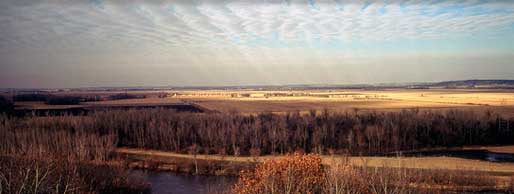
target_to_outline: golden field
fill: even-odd
[[[160,90],[138,91],[118,91],[82,92],[78,91],[70,92],[56,92],[52,95],[105,96],[120,93],[127,93],[141,95],[146,95],[146,98],[138,99],[109,100],[84,103],[70,107],[91,106],[111,106],[122,105],[127,106],[150,105],[162,105],[188,103],[193,103],[209,110],[223,112],[236,112],[248,114],[263,112],[273,112],[277,113],[298,111],[305,112],[312,110],[327,110],[339,112],[352,111],[397,111],[403,109],[418,108],[422,110],[469,109],[479,112],[489,110],[508,116],[514,116],[514,91],[503,89],[385,89],[381,90],[351,89],[345,90],[339,89],[337,90]],[[52,106],[42,103],[18,102],[17,106],[28,108],[65,108],[70,106]],[[156,96],[160,93],[168,94],[163,99]]]
[[[384,110],[391,111],[409,108],[432,109],[452,109],[456,108],[461,109],[475,109],[479,111],[489,109],[514,116],[514,92],[507,90],[415,90],[398,89],[400,90],[355,90],[309,91],[219,91],[212,92],[198,91],[193,91],[183,92],[184,96],[178,96],[175,98],[191,101],[199,105],[209,109],[225,112],[237,111],[243,113],[276,112],[319,110],[327,109],[333,111],[375,110],[380,111]],[[233,97],[226,94],[234,94],[236,95],[245,94],[256,95],[248,97]],[[271,94],[280,94],[283,93],[299,96],[265,96]]]

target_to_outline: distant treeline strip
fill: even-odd
[[[31,102],[38,101],[42,101],[50,105],[74,105],[79,104],[82,102],[98,101],[109,100],[135,99],[146,98],[146,96],[140,94],[118,93],[106,96],[98,95],[56,95],[48,93],[28,93],[26,94],[21,94],[13,95],[10,99],[11,101],[20,102],[33,101]],[[166,94],[159,94],[159,97],[165,97]],[[6,101],[3,98],[2,101]]]
[[[514,144],[514,119],[508,120],[490,112],[480,113],[453,110],[445,112],[437,112],[410,110],[387,113],[338,113],[325,111],[319,112],[312,111],[308,114],[293,113],[283,114],[264,113],[257,116],[225,113],[192,113],[161,109],[148,109],[146,110],[111,110],[95,112],[86,116],[26,117],[20,118],[0,116],[0,151],[6,154],[28,153],[45,155],[52,154],[62,154],[77,158],[85,159],[106,160],[114,147],[126,147],[152,149],[188,153],[244,155],[256,155],[280,153],[288,153],[296,151],[322,153],[383,154],[397,151],[414,150],[425,148],[473,145]]]

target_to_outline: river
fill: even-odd
[[[432,151],[414,152],[401,154],[404,156],[440,156],[455,157],[459,158],[479,160],[492,162],[503,163],[507,162],[508,163],[514,163],[514,154],[506,153],[500,153],[492,152],[484,150],[459,150],[447,151],[444,150],[440,151]]]
[[[151,184],[152,194],[196,194],[219,193],[224,190],[228,189],[235,183],[236,179],[235,177],[216,176],[195,176],[183,174],[179,174],[170,172],[146,171],[140,170],[135,170],[131,172],[131,176],[135,176],[140,177],[146,180]]]

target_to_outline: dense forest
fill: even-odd
[[[126,147],[164,150],[183,153],[196,153],[242,155],[256,155],[288,153],[298,151],[309,153],[346,153],[356,155],[375,155],[399,151],[418,150],[423,148],[448,147],[471,145],[514,144],[514,120],[505,118],[490,112],[480,113],[454,110],[443,112],[420,111],[416,109],[385,113],[371,112],[352,112],[340,113],[325,111],[302,114],[297,112],[284,114],[263,113],[258,115],[245,115],[234,113],[187,113],[161,109],[141,110],[98,111],[86,116],[18,117],[0,116],[0,154],[25,154],[47,156],[53,154],[58,154],[75,159],[94,160],[107,160],[115,147]]]

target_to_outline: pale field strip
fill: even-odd
[[[80,105],[46,105],[41,102],[17,102],[20,108],[49,109],[60,109],[90,106],[117,106],[164,105],[179,104],[187,102],[196,104],[210,110],[225,112],[238,112],[248,114],[267,112],[281,113],[298,111],[305,112],[312,110],[321,110],[325,109],[336,112],[348,112],[356,109],[372,111],[395,111],[408,108],[441,109],[473,107],[478,111],[483,111],[487,109],[501,109],[501,113],[514,116],[514,90],[488,89],[474,90],[464,89],[424,89],[420,90],[398,89],[370,90],[356,89],[340,90],[323,90],[161,90],[143,91],[131,91],[127,93],[142,94],[150,94],[150,97],[142,99],[130,99],[87,102]],[[63,92],[54,94],[89,95],[93,92]],[[275,96],[265,97],[264,94],[294,94],[299,96]],[[154,94],[164,92],[170,95],[165,98],[157,98]],[[116,93],[111,91],[93,93],[100,95],[106,95]],[[243,96],[239,94],[259,94],[256,96]]]
[[[214,93],[199,91],[187,93],[190,95],[178,96],[178,98],[190,98],[199,100],[203,99],[251,101],[267,101],[272,100],[289,101],[293,100],[304,101],[349,101],[372,100],[408,101],[417,102],[426,102],[447,104],[482,105],[501,106],[510,105],[514,105],[514,92],[508,90],[492,91],[488,90],[480,91],[443,90],[422,90],[418,91],[398,90],[373,91],[355,90],[346,90],[344,91],[333,91],[329,92],[311,91],[292,91],[291,93],[303,93],[312,95],[314,96],[275,96],[266,98],[264,97],[230,97],[230,93],[239,93],[239,91],[218,91]],[[282,91],[246,91],[242,93],[259,94],[282,93],[289,93]],[[328,95],[334,97],[320,97],[315,95]]]
[[[496,163],[492,162],[452,157],[377,157],[341,156],[337,155],[333,156],[322,155],[322,164],[329,165],[340,162],[348,162],[352,165],[362,167],[382,167],[401,168],[424,169],[460,170],[489,172],[514,173],[514,163]],[[115,152],[122,154],[126,154],[138,156],[151,160],[154,157],[163,157],[206,160],[234,162],[262,162],[268,160],[281,158],[285,156],[260,156],[256,157],[248,156],[236,156],[207,155],[201,154],[196,155],[186,154],[181,154],[170,152],[151,150],[124,148],[118,148]],[[513,148],[504,148],[511,150]]]
[[[283,113],[300,111],[298,112],[307,112],[310,110],[318,110],[318,111],[326,109],[332,112],[352,112],[356,110],[363,111],[392,112],[399,111],[406,109],[418,108],[421,110],[430,110],[435,111],[440,110],[463,109],[471,109],[477,112],[482,112],[486,110],[491,110],[502,114],[503,115],[510,115],[514,116],[514,107],[510,108],[506,106],[483,106],[471,105],[449,104],[445,104],[426,102],[391,101],[368,100],[366,101],[293,101],[277,101],[273,100],[263,101],[243,101],[221,100],[195,100],[194,103],[211,110],[217,110],[223,112],[230,112],[235,111],[241,113],[248,113],[252,114],[263,112]]]
[[[295,93],[326,94],[337,94],[331,98],[311,96],[261,97],[240,97],[232,98],[224,96],[180,96],[177,98],[185,98],[209,109],[225,112],[237,111],[243,113],[276,112],[307,111],[313,109],[317,110],[328,109],[332,111],[350,111],[354,109],[383,110],[381,111],[408,108],[431,108],[440,109],[474,107],[487,107],[487,109],[493,109],[511,107],[514,113],[514,93],[510,90],[460,90],[454,89],[452,90],[379,90],[374,91],[360,90],[322,91],[292,91]],[[273,93],[275,91],[243,91],[249,93],[253,92],[258,93],[269,92]],[[502,114],[508,113],[510,110],[502,110]],[[474,109],[480,111],[482,111],[486,109]]]

